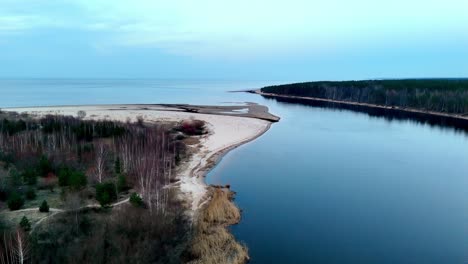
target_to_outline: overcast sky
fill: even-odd
[[[267,80],[326,80],[414,77],[468,77],[468,0],[287,0],[174,0],[170,1],[146,0],[0,0],[0,77],[52,77],[133,78],[197,78]]]

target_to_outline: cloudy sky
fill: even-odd
[[[462,0],[262,0],[89,0],[0,0],[0,78],[28,77],[155,78],[200,78],[266,80],[306,80],[417,77],[468,77],[468,1]]]

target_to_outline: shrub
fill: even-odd
[[[75,171],[74,172],[70,174],[70,176],[68,180],[69,186],[74,189],[80,189],[86,186],[87,182],[87,180],[86,176],[83,172]]]
[[[42,178],[38,178],[37,189],[42,190],[50,190],[52,193],[54,189],[54,188],[58,183],[58,178],[52,175],[48,175],[50,176]]]
[[[0,189],[0,201],[1,201],[5,202],[8,198],[9,193],[9,189],[5,186],[2,186]]]
[[[143,127],[144,127],[144,120],[143,116],[138,116],[136,117],[138,126]]]
[[[48,175],[52,170],[52,165],[48,158],[44,155],[42,155],[39,161],[38,168],[38,170],[37,168],[39,174],[44,177]]]
[[[13,187],[17,187],[21,185],[22,183],[21,175],[20,174],[15,168],[11,169],[9,174],[10,178],[10,182]]]
[[[203,121],[199,120],[186,120],[182,122],[179,128],[180,131],[187,135],[200,135],[204,134],[205,130],[205,124]]]
[[[7,203],[10,210],[17,210],[21,208],[24,204],[24,199],[16,192],[15,192],[10,195],[10,196]]]
[[[70,168],[66,167],[63,167],[59,169],[58,175],[59,185],[62,186],[68,186],[69,184],[69,179],[70,175],[72,172]]]
[[[23,170],[22,177],[24,182],[29,185],[33,185],[37,183],[37,173],[35,169],[33,168],[27,168],[24,172]]]
[[[115,184],[111,183],[102,183],[96,185],[96,198],[102,206],[108,205],[108,204],[117,199],[116,187]]]
[[[144,205],[144,203],[141,197],[136,193],[132,193],[130,197],[130,203],[136,207],[143,207]]]
[[[79,189],[85,187],[87,183],[87,179],[84,173],[79,171],[77,171],[68,167],[62,167],[59,171],[58,175],[59,181],[59,185],[62,186],[69,186],[74,189]]]
[[[49,207],[46,201],[44,200],[41,205],[39,209],[40,212],[49,212]]]
[[[26,193],[26,199],[30,200],[34,200],[36,197],[36,193],[34,189],[33,188],[29,188]]]
[[[77,114],[78,118],[82,119],[86,117],[87,113],[85,111],[81,110],[77,112]]]
[[[26,232],[31,230],[31,226],[30,221],[26,218],[28,217],[24,216],[23,217],[20,222],[19,224],[21,228],[25,231],[26,231]]]

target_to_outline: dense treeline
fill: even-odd
[[[183,209],[168,186],[173,179],[175,166],[185,154],[185,146],[183,140],[187,134],[182,134],[184,126],[146,124],[141,120],[135,123],[84,120],[80,118],[61,116],[47,116],[37,119],[22,115],[0,112],[0,211],[31,208],[31,203],[39,207],[38,211],[46,215],[31,214],[32,219],[25,215],[13,228],[0,219],[0,262],[23,263],[20,258],[36,263],[166,263],[175,262],[183,248],[189,226],[182,214]],[[48,217],[49,208],[65,212],[38,226],[34,225],[42,218]],[[121,209],[110,209],[111,204],[130,198],[130,203],[120,204]],[[96,201],[103,207],[95,208]],[[197,123],[196,129],[204,126]],[[34,202],[40,194],[41,200]],[[20,243],[23,248],[18,250]]]
[[[392,107],[411,108],[422,110],[453,114],[468,114],[468,80],[464,79],[409,79],[407,80],[382,80],[350,81],[334,82],[328,81],[299,83],[266,87],[261,89],[262,92],[283,95],[306,97],[311,97],[335,100],[373,104]]]

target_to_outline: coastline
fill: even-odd
[[[246,92],[258,94],[265,97],[276,98],[284,98],[293,99],[306,100],[320,102],[331,103],[345,105],[356,106],[370,108],[386,110],[397,111],[405,112],[415,114],[420,114],[432,116],[436,117],[449,118],[455,119],[468,122],[468,115],[447,114],[445,113],[430,111],[419,110],[414,108],[405,108],[379,105],[375,104],[363,103],[349,101],[345,101],[329,99],[313,97],[294,96],[290,95],[284,95],[271,93],[267,93],[263,92],[259,89],[260,90],[251,90]]]
[[[33,116],[58,115],[64,115],[77,116],[78,111],[86,111],[86,119],[98,120],[129,121],[135,121],[139,118],[143,118],[145,122],[179,122],[189,119],[198,119],[204,121],[207,125],[208,134],[199,137],[199,143],[192,147],[193,152],[189,159],[183,162],[177,170],[177,178],[180,180],[172,185],[181,189],[184,200],[191,204],[190,208],[192,216],[203,203],[207,185],[204,180],[207,173],[230,151],[263,135],[270,127],[272,123],[280,119],[269,113],[266,107],[250,103],[240,106],[205,106],[175,105],[164,105],[160,104],[150,105],[129,104],[125,105],[114,104],[108,105],[90,105],[25,107],[7,108],[1,110],[29,114]],[[248,109],[241,116],[235,111],[239,109]],[[203,112],[193,111],[187,111],[187,107],[194,109],[203,109]]]
[[[233,250],[232,254],[238,257],[231,263],[244,263],[249,259],[246,247],[238,243],[227,228],[240,222],[240,210],[233,202],[234,193],[228,187],[212,186],[207,184],[205,180],[207,173],[217,165],[228,152],[261,136],[269,130],[273,122],[277,122],[279,118],[269,113],[267,107],[254,104],[247,104],[241,109],[249,109],[240,117],[236,111],[240,107],[228,107],[190,106],[190,111],[186,111],[187,105],[137,105],[113,105],[79,106],[7,108],[2,110],[29,114],[33,116],[42,116],[50,114],[59,115],[69,115],[76,116],[79,111],[85,111],[87,115],[84,119],[124,121],[135,121],[142,116],[145,122],[179,122],[189,119],[198,119],[204,121],[209,132],[204,135],[198,137],[198,143],[191,147],[192,152],[188,159],[178,166],[176,172],[177,181],[168,186],[168,188],[177,188],[180,194],[181,201],[186,205],[187,213],[192,222],[202,223],[203,229],[198,231],[196,237],[214,245],[206,247],[214,250],[200,254],[199,259],[203,259],[205,254],[215,259],[224,259],[227,250]],[[213,221],[204,221],[204,215],[209,214],[208,208],[221,203],[223,208],[221,211],[230,211],[229,216],[236,215],[236,217],[226,217],[226,215],[220,215]],[[215,247],[221,242],[212,238],[212,233],[223,234],[218,237],[224,237],[223,244],[229,245],[229,249],[221,250]],[[195,112],[191,109],[203,109],[203,113]],[[219,195],[220,192],[227,195]]]

